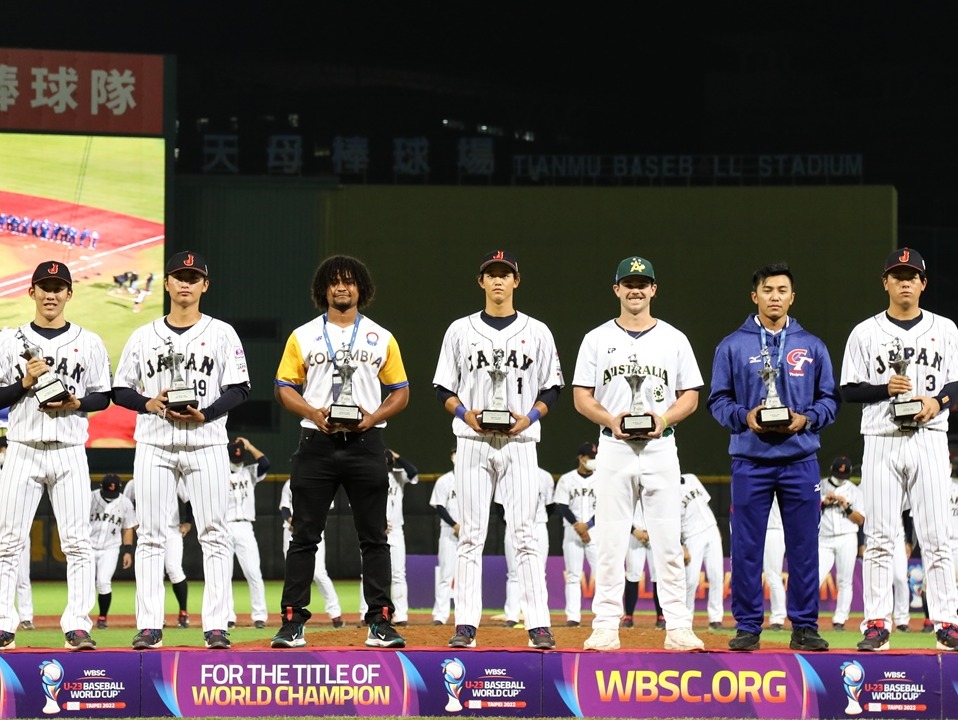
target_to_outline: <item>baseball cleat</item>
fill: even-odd
[[[581,622],[572,620],[567,620],[566,624],[566,627],[579,627]]]
[[[890,646],[889,640],[890,634],[884,625],[884,621],[880,620],[868,621],[863,639],[857,645],[857,650],[866,652],[870,651],[875,652],[887,650]]]
[[[188,628],[190,625],[188,612],[181,610],[178,615],[177,622],[177,626],[180,628]]]
[[[108,624],[106,616],[101,616],[98,617],[96,624],[97,629],[108,629]]]
[[[36,626],[32,620],[23,620],[20,626],[22,630],[35,630]]]
[[[145,629],[139,631],[132,641],[132,648],[138,650],[153,649],[162,647],[163,643],[163,632],[159,629]]]
[[[266,622],[262,620],[258,620],[254,621],[254,627],[257,629],[264,629],[266,626]]]
[[[821,637],[816,629],[809,627],[799,627],[793,628],[790,641],[790,646],[791,650],[816,652],[823,651],[827,651],[830,645]]]
[[[231,645],[227,632],[219,629],[216,629],[204,632],[205,646],[210,649],[230,649]]]
[[[549,629],[545,627],[539,627],[528,630],[529,640],[529,647],[540,649],[554,649],[556,645],[554,637]]]
[[[385,618],[377,622],[370,623],[365,644],[366,646],[388,648],[400,648],[405,647],[406,643],[404,638],[396,631],[392,623]]]
[[[898,624],[896,627],[896,631],[899,632],[909,632],[910,628],[908,624]]]
[[[291,648],[302,647],[306,645],[304,629],[304,624],[293,621],[285,621],[278,632],[273,637],[271,643],[271,648]]]
[[[626,615],[621,619],[620,626],[624,628],[634,628],[634,620],[632,615]]]
[[[16,648],[15,638],[15,634],[5,631],[0,631],[0,651],[7,650],[11,650]]]
[[[949,651],[958,650],[958,626],[948,623],[943,623],[941,627],[936,634],[937,641],[936,646],[938,650],[942,650]]]
[[[735,637],[729,640],[728,645],[729,649],[735,651],[751,651],[760,649],[760,634],[741,630],[737,630]]]
[[[87,631],[83,630],[74,630],[65,633],[65,641],[64,648],[72,651],[92,650],[96,650],[96,644]]]
[[[337,616],[339,617],[332,618],[331,621],[334,628],[342,628],[345,624],[341,616]]]
[[[229,621],[227,624],[227,628],[229,629],[233,629],[237,626],[236,625],[235,621]]]
[[[709,628],[712,630],[719,630],[723,629],[723,626],[721,621],[714,621],[709,623]]]
[[[448,645],[452,648],[472,648],[476,647],[476,627],[468,625],[456,625],[456,633],[449,641]]]
[[[615,629],[595,628],[588,639],[584,642],[583,649],[601,651],[616,650],[620,648],[619,632]]]

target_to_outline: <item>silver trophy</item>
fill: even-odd
[[[783,405],[777,392],[776,381],[779,374],[779,370],[771,366],[770,355],[767,348],[763,348],[761,354],[764,361],[763,368],[758,372],[766,387],[766,397],[764,401],[764,407],[758,411],[757,423],[763,427],[773,427],[786,426],[791,423],[791,410]]]
[[[891,403],[892,414],[895,421],[901,423],[903,427],[918,427],[913,418],[924,409],[922,401],[914,399],[910,390],[897,395]],[[891,346],[888,365],[893,369],[896,375],[905,376],[911,360],[903,357],[903,343],[896,337]]]
[[[505,352],[499,348],[493,351],[493,369],[488,370],[492,384],[492,397],[488,407],[479,412],[478,422],[483,429],[505,431],[510,429],[512,425],[512,416],[507,408],[505,382],[509,372],[501,367]]]
[[[639,374],[637,358],[633,355],[629,359],[631,366],[630,373],[623,376],[632,391],[632,399],[629,414],[622,418],[620,428],[622,433],[632,435],[646,435],[653,431],[655,426],[654,417],[649,413],[645,403],[645,398],[641,390],[642,386],[647,379],[646,375]]]
[[[40,406],[44,406],[49,403],[62,401],[70,397],[70,393],[59,379],[47,370],[38,378],[34,388],[34,394]],[[16,336],[23,342],[24,351],[20,356],[29,361],[33,359],[42,358],[42,349],[38,346],[32,344],[19,329]]]
[[[345,425],[356,425],[362,420],[363,416],[361,411],[352,398],[352,376],[356,369],[351,363],[350,353],[346,350],[342,363],[337,369],[342,379],[342,385],[338,396],[330,406],[327,421],[332,424]]]
[[[170,368],[172,376],[171,386],[167,393],[167,400],[166,405],[167,409],[176,411],[189,407],[198,408],[199,404],[195,388],[187,385],[180,371],[180,366],[184,358],[183,354],[175,351],[172,338],[168,337],[164,341],[167,346],[167,354],[161,357]]]

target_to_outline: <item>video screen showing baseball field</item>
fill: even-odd
[[[0,327],[16,327],[34,319],[35,304],[28,294],[33,271],[38,264],[52,259],[68,265],[74,279],[73,296],[66,308],[66,319],[95,331],[104,339],[114,370],[125,342],[135,328],[163,315],[164,212],[166,191],[164,138],[18,133],[0,133],[0,156],[4,170],[0,176]],[[91,416],[90,446],[126,446],[132,444],[133,412],[113,407]]]

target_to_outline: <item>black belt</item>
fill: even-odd
[[[674,432],[674,428],[668,426],[663,432],[661,436],[663,438],[671,436]],[[656,438],[650,438],[638,437],[627,440],[630,442],[645,442]],[[615,437],[609,428],[603,428],[601,432],[604,435],[608,437]]]

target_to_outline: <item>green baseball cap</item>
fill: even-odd
[[[615,278],[615,284],[628,277],[635,276],[648,278],[654,282],[655,280],[654,268],[651,262],[639,256],[633,256],[623,259],[618,265]]]

